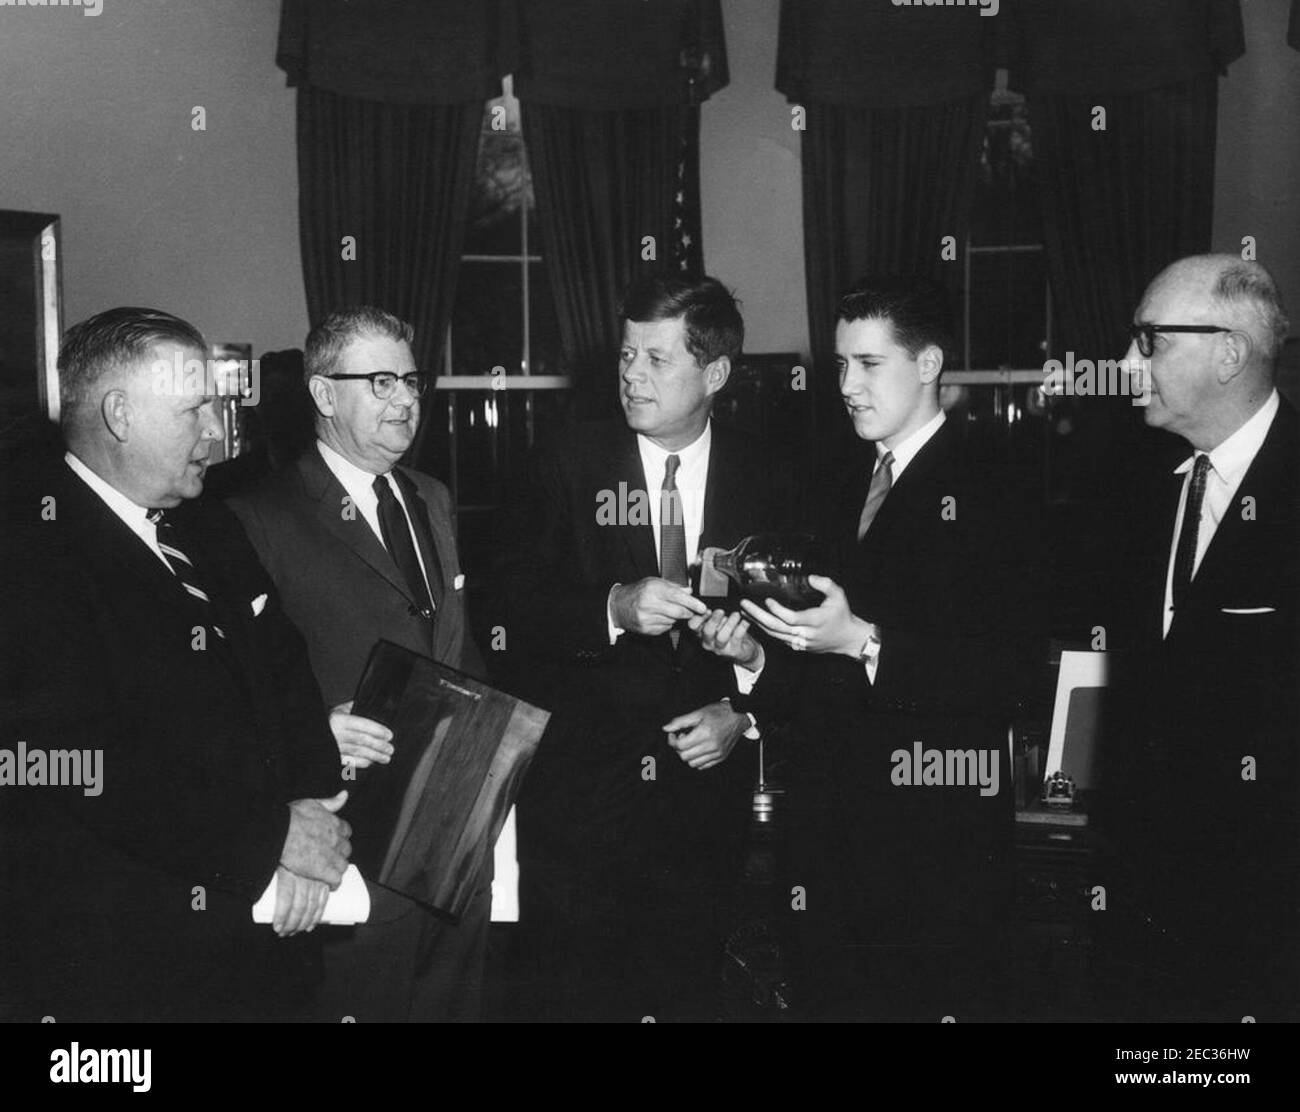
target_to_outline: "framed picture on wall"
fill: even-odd
[[[40,413],[57,422],[59,410],[57,358],[62,328],[60,265],[61,248],[59,216],[53,214],[0,210],[0,426]]]

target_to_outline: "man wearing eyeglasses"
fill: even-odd
[[[468,628],[449,492],[441,482],[397,463],[415,439],[425,381],[414,363],[411,325],[380,309],[362,306],[333,312],[310,332],[304,348],[304,375],[315,411],[316,444],[254,492],[231,502],[282,594],[286,609],[307,640],[311,661],[324,696],[347,780],[360,768],[391,760],[391,732],[378,723],[350,713],[352,697],[374,643],[383,638],[465,671],[482,676],[484,667]],[[395,1021],[479,1018],[489,905],[486,884],[458,926],[441,922],[412,902],[385,889],[373,888],[371,920],[332,942],[327,931],[324,1018]]]
[[[1153,280],[1135,314],[1128,356],[1130,374],[1142,366],[1151,381],[1145,423],[1183,438],[1178,466],[1162,471],[1137,501],[1134,545],[1118,583],[1133,589],[1124,607],[1134,627],[1124,639],[1131,652],[1118,678],[1127,711],[1107,780],[1121,860],[1132,867],[1109,887],[1110,904],[1122,926],[1123,982],[1136,989],[1132,1018],[1221,1020],[1295,1018],[1300,989],[1296,974],[1296,880],[1300,872],[1300,839],[1297,835],[1300,729],[1300,439],[1296,412],[1274,388],[1275,361],[1288,330],[1276,285],[1264,267],[1227,254],[1180,259]]]

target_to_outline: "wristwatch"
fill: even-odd
[[[875,623],[868,622],[869,633],[857,658],[863,666],[869,680],[871,679],[871,669],[877,661],[881,648],[881,627]]]

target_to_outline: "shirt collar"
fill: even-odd
[[[1211,468],[1227,484],[1234,486],[1239,483],[1265,440],[1268,430],[1279,407],[1279,395],[1275,388],[1256,412],[1231,435],[1208,453],[1194,453],[1180,464],[1175,470],[1175,474],[1186,474],[1192,467],[1197,455],[1208,454]]]
[[[888,452],[892,452],[893,458],[891,476],[896,479],[921,449],[935,435],[946,419],[945,412],[941,409],[932,419],[890,450],[878,441],[875,446],[877,457],[882,458]]]
[[[324,461],[347,491],[351,493],[362,490],[372,491],[376,475],[356,465],[323,441],[318,438],[317,447]]]
[[[66,451],[64,458],[71,470],[77,475],[125,522],[135,528],[143,526],[147,521],[150,510],[137,504],[95,472],[70,451]]]
[[[701,434],[694,442],[675,452],[669,452],[656,444],[644,435],[637,433],[638,445],[643,462],[648,465],[652,463],[660,470],[666,469],[666,461],[669,455],[677,455],[679,459],[679,472],[688,471],[708,453],[711,442],[711,419]]]

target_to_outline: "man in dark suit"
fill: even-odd
[[[6,744],[23,743],[31,752],[78,751],[102,761],[102,776],[93,788],[35,786],[1,776],[5,909],[20,948],[26,1011],[58,1020],[167,1020],[276,1018],[300,1013],[314,980],[310,953],[282,937],[314,928],[349,856],[349,826],[334,814],[344,800],[325,716],[300,637],[234,517],[218,504],[199,501],[211,443],[223,434],[206,383],[206,344],[192,325],[157,310],[116,308],[70,329],[60,354],[61,422],[68,452],[35,461],[23,474],[7,476],[3,682]],[[279,888],[274,930],[252,923],[251,907],[275,877]]]
[[[742,345],[743,325],[733,296],[715,279],[658,278],[627,291],[619,370],[624,421],[580,428],[557,449],[540,452],[515,496],[502,536],[498,610],[519,693],[554,712],[520,800],[521,920],[538,968],[550,975],[537,1008],[538,1018],[630,1019],[711,1018],[726,894],[736,880],[755,768],[752,719],[728,705],[732,668],[702,652],[684,620],[708,610],[689,590],[687,568],[704,546],[732,546],[748,533],[778,526],[780,510],[770,462],[752,442],[710,421],[712,406]]]
[[[1108,754],[1104,785],[1110,805],[1101,817],[1118,842],[1120,869],[1108,885],[1110,937],[1123,964],[1102,995],[1106,1013],[1146,1019],[1296,1019],[1300,993],[1296,880],[1300,870],[1300,744],[1300,439],[1296,413],[1274,388],[1274,366],[1288,327],[1273,279],[1262,266],[1227,254],[1181,259],[1153,280],[1135,314],[1127,362],[1150,385],[1145,424],[1182,436],[1178,464],[1136,484],[1132,544],[1116,586],[1122,604],[1116,647],[1128,650],[1117,673],[1122,723]],[[1113,993],[1123,988],[1128,1012]]]
[[[357,306],[330,314],[306,339],[303,371],[316,411],[316,443],[252,493],[231,502],[281,593],[288,614],[304,635],[348,777],[376,775],[356,770],[389,763],[392,733],[379,723],[351,714],[351,701],[372,647],[382,638],[481,677],[484,668],[466,622],[464,581],[458,559],[449,492],[438,480],[397,464],[415,437],[425,379],[413,364],[411,326],[381,309]],[[480,1018],[482,1006],[482,980],[490,904],[488,875],[460,923],[442,920],[404,896],[372,885],[372,916],[366,925],[326,932],[325,1016],[394,1021]]]
[[[795,913],[806,950],[805,1006],[811,1018],[962,1019],[997,1016],[999,934],[1007,908],[1013,801],[1007,727],[1038,672],[1035,526],[1015,482],[977,468],[963,452],[960,427],[938,405],[939,379],[952,338],[945,297],[940,287],[919,279],[880,279],[861,283],[841,298],[836,338],[841,392],[858,438],[875,446],[869,457],[830,480],[818,532],[830,546],[838,578],[811,578],[826,600],[804,611],[743,601],[744,617],[717,612],[700,624],[703,644],[759,674],[745,707],[795,716],[803,747],[792,756],[790,800],[796,830],[792,882],[805,890],[806,908]],[[764,647],[748,634],[752,622],[793,652]]]

